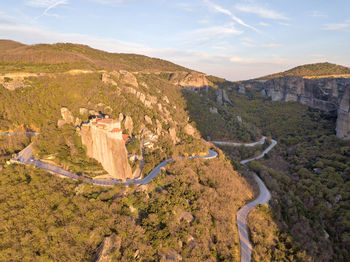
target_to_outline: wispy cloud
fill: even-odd
[[[261,46],[261,47],[270,48],[274,48],[281,47],[281,45],[276,43],[269,43],[271,44],[266,44]]]
[[[342,23],[333,23],[327,24],[322,28],[323,30],[332,31],[350,31],[350,21],[348,20]]]
[[[10,17],[4,13],[0,11],[0,25],[12,25],[16,24],[15,20]]]
[[[267,27],[271,25],[269,24],[264,22],[260,22],[259,25],[262,26]]]
[[[281,22],[278,24],[285,26],[291,26],[291,24],[282,22]]]
[[[120,4],[124,2],[123,0],[89,0],[87,1],[94,2],[99,4],[108,5],[113,5]]]
[[[254,40],[246,37],[241,39],[241,44],[246,47],[250,47],[255,48],[253,47],[264,48],[276,48],[281,46],[280,44],[274,43],[262,44],[258,43]]]
[[[68,0],[31,0],[26,2],[27,5],[40,8],[45,8],[43,12],[37,17],[34,19],[38,19],[44,16],[51,16],[58,17],[58,15],[49,13],[49,11],[61,5],[66,5],[68,2]]]
[[[238,4],[234,6],[236,7],[235,8],[240,11],[243,12],[255,14],[262,18],[280,20],[288,20],[289,18],[282,14],[275,11],[261,6],[249,4],[248,5]]]
[[[272,56],[265,58],[254,58],[239,56],[231,56],[230,61],[230,62],[234,63],[249,64],[284,64],[288,62],[289,61],[276,55],[272,55]]]
[[[185,33],[184,37],[187,39],[191,39],[188,42],[196,44],[205,44],[212,41],[228,36],[233,35],[239,35],[243,33],[243,31],[238,30],[235,28],[233,23],[221,26],[214,26],[192,30]]]
[[[252,26],[246,23],[238,17],[234,15],[231,11],[220,6],[208,0],[204,0],[204,2],[209,8],[215,12],[223,14],[228,16],[235,22],[241,25],[256,31],[259,32],[259,30]]]
[[[328,15],[322,12],[315,10],[313,11],[312,11],[310,15],[313,17],[324,18],[328,17]]]

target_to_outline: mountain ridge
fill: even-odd
[[[323,77],[335,77],[343,75],[349,75],[350,78],[350,68],[345,66],[335,64],[327,62],[317,63],[307,64],[301,65],[285,71],[264,76],[254,79],[255,80],[265,80],[269,79],[282,77],[287,76],[299,76],[304,78]]]

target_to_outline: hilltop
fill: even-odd
[[[6,227],[8,237],[0,240],[0,261],[29,260],[89,261],[103,249],[103,258],[107,252],[110,260],[131,261],[142,259],[146,261],[157,261],[168,256],[179,257],[186,261],[226,260],[231,261],[239,259],[239,243],[235,217],[236,211],[254,195],[253,189],[232,166],[218,148],[219,158],[210,160],[192,159],[170,163],[155,180],[142,187],[101,187],[53,176],[44,171],[26,166],[11,165],[6,161],[31,142],[27,136],[14,135],[0,138],[0,191],[7,196],[6,201],[0,201],[0,223]],[[93,154],[88,154],[92,142],[101,148],[106,139],[92,137],[83,124],[93,117],[106,115],[117,122],[118,135],[130,137],[127,144],[120,140],[114,141],[115,146],[108,141],[108,148],[95,152],[111,153],[123,163],[129,174],[145,177],[165,159],[172,158],[182,160],[182,156],[206,154],[212,145],[202,139],[195,123],[190,117],[185,91],[194,93],[207,90],[212,83],[206,75],[163,60],[140,55],[107,53],[84,45],[70,44],[55,44],[23,45],[10,41],[0,41],[0,125],[2,132],[33,130],[41,134],[34,138],[33,146],[35,158],[77,174],[94,179],[105,175],[108,167]],[[210,119],[218,118],[214,113]]]
[[[299,76],[305,78],[310,78],[333,77],[339,77],[350,76],[350,68],[343,66],[325,62],[324,63],[320,63],[301,65],[286,71],[265,76],[258,78],[259,79],[269,79],[282,77],[287,76]]]
[[[61,72],[72,69],[83,69],[98,70],[102,69],[109,70],[147,71],[157,72],[158,71],[193,71],[170,62],[161,59],[148,57],[142,55],[118,53],[111,53],[95,49],[85,45],[68,43],[46,44],[26,45],[10,40],[0,40],[0,70],[14,71],[40,72]]]

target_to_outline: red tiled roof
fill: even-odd
[[[113,129],[109,132],[116,133],[118,132],[118,133],[122,132],[122,130],[118,128],[115,128]]]
[[[125,134],[122,134],[122,137],[125,142],[127,142],[129,140],[129,136]]]

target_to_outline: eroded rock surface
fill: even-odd
[[[350,140],[350,86],[348,86],[345,90],[344,94],[343,94],[337,113],[336,133],[338,137],[346,140]]]
[[[344,139],[350,139],[350,124],[349,101],[350,78],[335,78],[305,79],[301,77],[293,76],[288,76],[266,80],[253,80],[244,82],[239,86],[243,86],[246,88],[256,88],[263,95],[269,96],[274,101],[294,101],[299,102],[310,107],[319,109],[328,112],[335,112],[337,115],[337,123],[336,132],[338,137]]]
[[[192,91],[197,91],[200,89],[204,88],[208,88],[209,86],[213,86],[212,82],[208,80],[206,75],[202,73],[194,72],[175,72],[170,74],[169,79],[172,83]]]
[[[128,178],[132,178],[132,171],[127,158],[127,152],[120,128],[120,122],[110,119],[102,119],[106,122],[111,122],[106,124],[107,127],[104,127],[102,121],[95,124],[93,123],[85,124],[81,126],[80,134],[84,145],[86,146],[88,156],[95,159],[101,163],[103,167],[108,173],[112,177],[116,179],[121,179],[125,181]],[[112,127],[110,129],[108,125]]]

